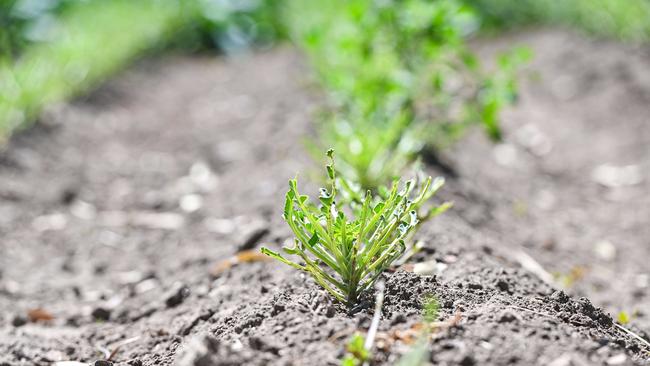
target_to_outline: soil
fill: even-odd
[[[261,243],[276,248],[292,236],[279,217],[288,178],[314,168],[301,143],[312,131],[312,120],[322,98],[309,84],[309,72],[293,49],[280,48],[233,59],[170,56],[161,61],[144,61],[83,100],[48,111],[37,126],[14,136],[0,157],[0,365],[49,365],[57,361],[126,365],[338,365],[351,334],[367,331],[373,313],[371,305],[351,315],[302,273],[252,254],[233,265],[232,256],[243,250],[257,250]],[[421,317],[423,299],[434,293],[440,304],[440,324],[430,338],[428,361],[441,365],[650,365],[650,347],[613,322],[623,310],[631,319],[625,328],[648,340],[650,336],[650,219],[650,73],[650,50],[589,39],[561,31],[538,30],[477,42],[476,47],[485,58],[516,43],[526,44],[537,54],[524,79],[519,102],[505,113],[505,142],[492,146],[478,131],[440,157],[449,179],[440,197],[455,201],[455,208],[425,225],[417,237],[425,247],[403,267],[386,274],[386,296],[372,364],[393,364],[413,347]],[[303,178],[304,191],[316,192]]]

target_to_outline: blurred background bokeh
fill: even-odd
[[[291,39],[291,32],[286,25],[305,16],[287,10],[301,7],[286,6],[297,0],[109,0],[0,0],[0,135],[6,136],[15,129],[35,120],[44,107],[81,95],[140,56],[164,51],[237,53],[256,47],[268,48],[278,42]],[[561,1],[539,0],[461,0],[462,5],[475,16],[466,37],[494,33],[518,27],[529,27],[543,24],[561,27],[569,27],[601,37],[616,38],[630,42],[645,42],[650,36],[650,2],[643,0],[571,0]]]

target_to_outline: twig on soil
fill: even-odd
[[[635,338],[639,341],[646,346],[650,348],[650,343],[639,335],[619,324],[615,323],[614,324],[615,326],[629,335]]]
[[[111,361],[116,354],[117,354],[121,347],[123,347],[131,343],[133,343],[140,339],[140,336],[134,336],[136,337],[129,338],[117,344],[109,356],[107,360]]]
[[[384,298],[385,286],[383,280],[377,281],[376,289],[377,293],[376,297],[374,313],[372,321],[365,340],[364,348],[370,353],[376,336],[381,314]]]
[[[95,346],[97,349],[104,354],[104,358],[106,361],[110,361],[114,358],[121,348],[122,347],[134,342],[135,342],[140,339],[140,336],[134,336],[136,337],[129,338],[117,343],[113,348],[112,352],[107,348],[100,345]]]
[[[545,270],[543,266],[533,258],[522,250],[514,252],[514,257],[517,262],[525,269],[539,277],[543,281],[549,285],[554,286],[556,285],[554,278],[551,273]]]

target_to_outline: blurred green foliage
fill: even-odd
[[[209,48],[213,47],[227,53],[236,52],[248,49],[253,46],[264,47],[272,45],[278,39],[283,37],[285,33],[284,26],[282,19],[283,0],[195,0],[196,4],[197,16],[190,26],[193,30],[192,34],[200,39],[200,45]],[[184,38],[183,43],[188,41]]]
[[[171,1],[141,0],[136,2],[128,0],[80,1],[62,12],[55,27],[48,32],[50,39],[46,42],[25,48],[15,60],[5,60],[0,66],[0,83],[2,90],[0,97],[0,136],[5,136],[15,128],[33,120],[45,105],[60,102],[83,92],[120,68],[144,50],[151,48],[168,38],[179,29],[192,13],[179,2]]]
[[[338,151],[340,159],[339,169],[343,175],[359,183],[363,189],[375,190],[390,181],[412,163],[423,148],[441,148],[453,142],[471,125],[482,125],[489,136],[497,141],[500,137],[498,115],[500,108],[515,98],[515,68],[527,55],[523,51],[503,56],[496,69],[489,73],[482,69],[477,59],[464,44],[467,36],[477,29],[479,22],[470,8],[455,0],[422,0],[384,1],[366,0],[333,0],[323,3],[289,0],[288,5],[288,23],[292,38],[306,50],[320,80],[329,92],[331,104],[320,126],[319,142],[312,148],[317,154],[328,146]]]
[[[21,50],[32,43],[45,42],[51,39],[60,23],[58,18],[63,11],[79,0],[0,0],[0,56],[6,59],[16,58]]]
[[[650,37],[650,1],[645,0],[506,0],[467,0],[481,15],[485,24],[500,28],[524,25],[532,23],[550,23],[564,25],[570,25],[596,35],[614,37],[631,41],[648,41]]]
[[[650,0],[444,0],[438,1],[354,0],[311,1],[287,0],[0,0],[0,136],[35,118],[45,105],[62,101],[83,93],[145,51],[165,46],[192,50],[214,48],[229,53],[255,46],[265,47],[289,34],[307,49],[325,86],[332,92],[333,113],[328,116],[336,127],[324,132],[329,139],[345,146],[335,146],[343,157],[363,148],[364,153],[350,164],[350,170],[366,169],[369,183],[405,164],[426,144],[445,145],[461,134],[465,127],[462,121],[481,120],[490,137],[498,137],[497,119],[499,108],[514,94],[512,73],[524,53],[502,60],[497,75],[484,75],[463,44],[463,40],[481,25],[503,27],[538,22],[572,24],[597,34],[615,36],[630,40],[647,40],[650,34]],[[478,82],[473,89],[449,90],[467,77]],[[432,128],[412,128],[423,120],[438,122]]]
[[[44,106],[63,101],[86,92],[110,75],[119,70],[144,51],[169,46],[186,49],[215,48],[225,52],[233,52],[256,45],[268,45],[282,34],[278,11],[279,0],[137,0],[0,0],[0,86],[0,138],[5,137],[17,127],[25,126],[36,118]]]

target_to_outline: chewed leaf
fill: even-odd
[[[418,221],[417,213],[415,210],[411,210],[409,213],[410,219],[411,220],[410,225],[416,225]]]
[[[335,174],[334,169],[331,165],[327,165],[326,167],[329,179],[334,180],[335,178]]]
[[[327,189],[323,188],[320,189],[320,194],[319,199],[322,204],[327,207],[331,205],[333,201],[333,198],[331,194]]]

